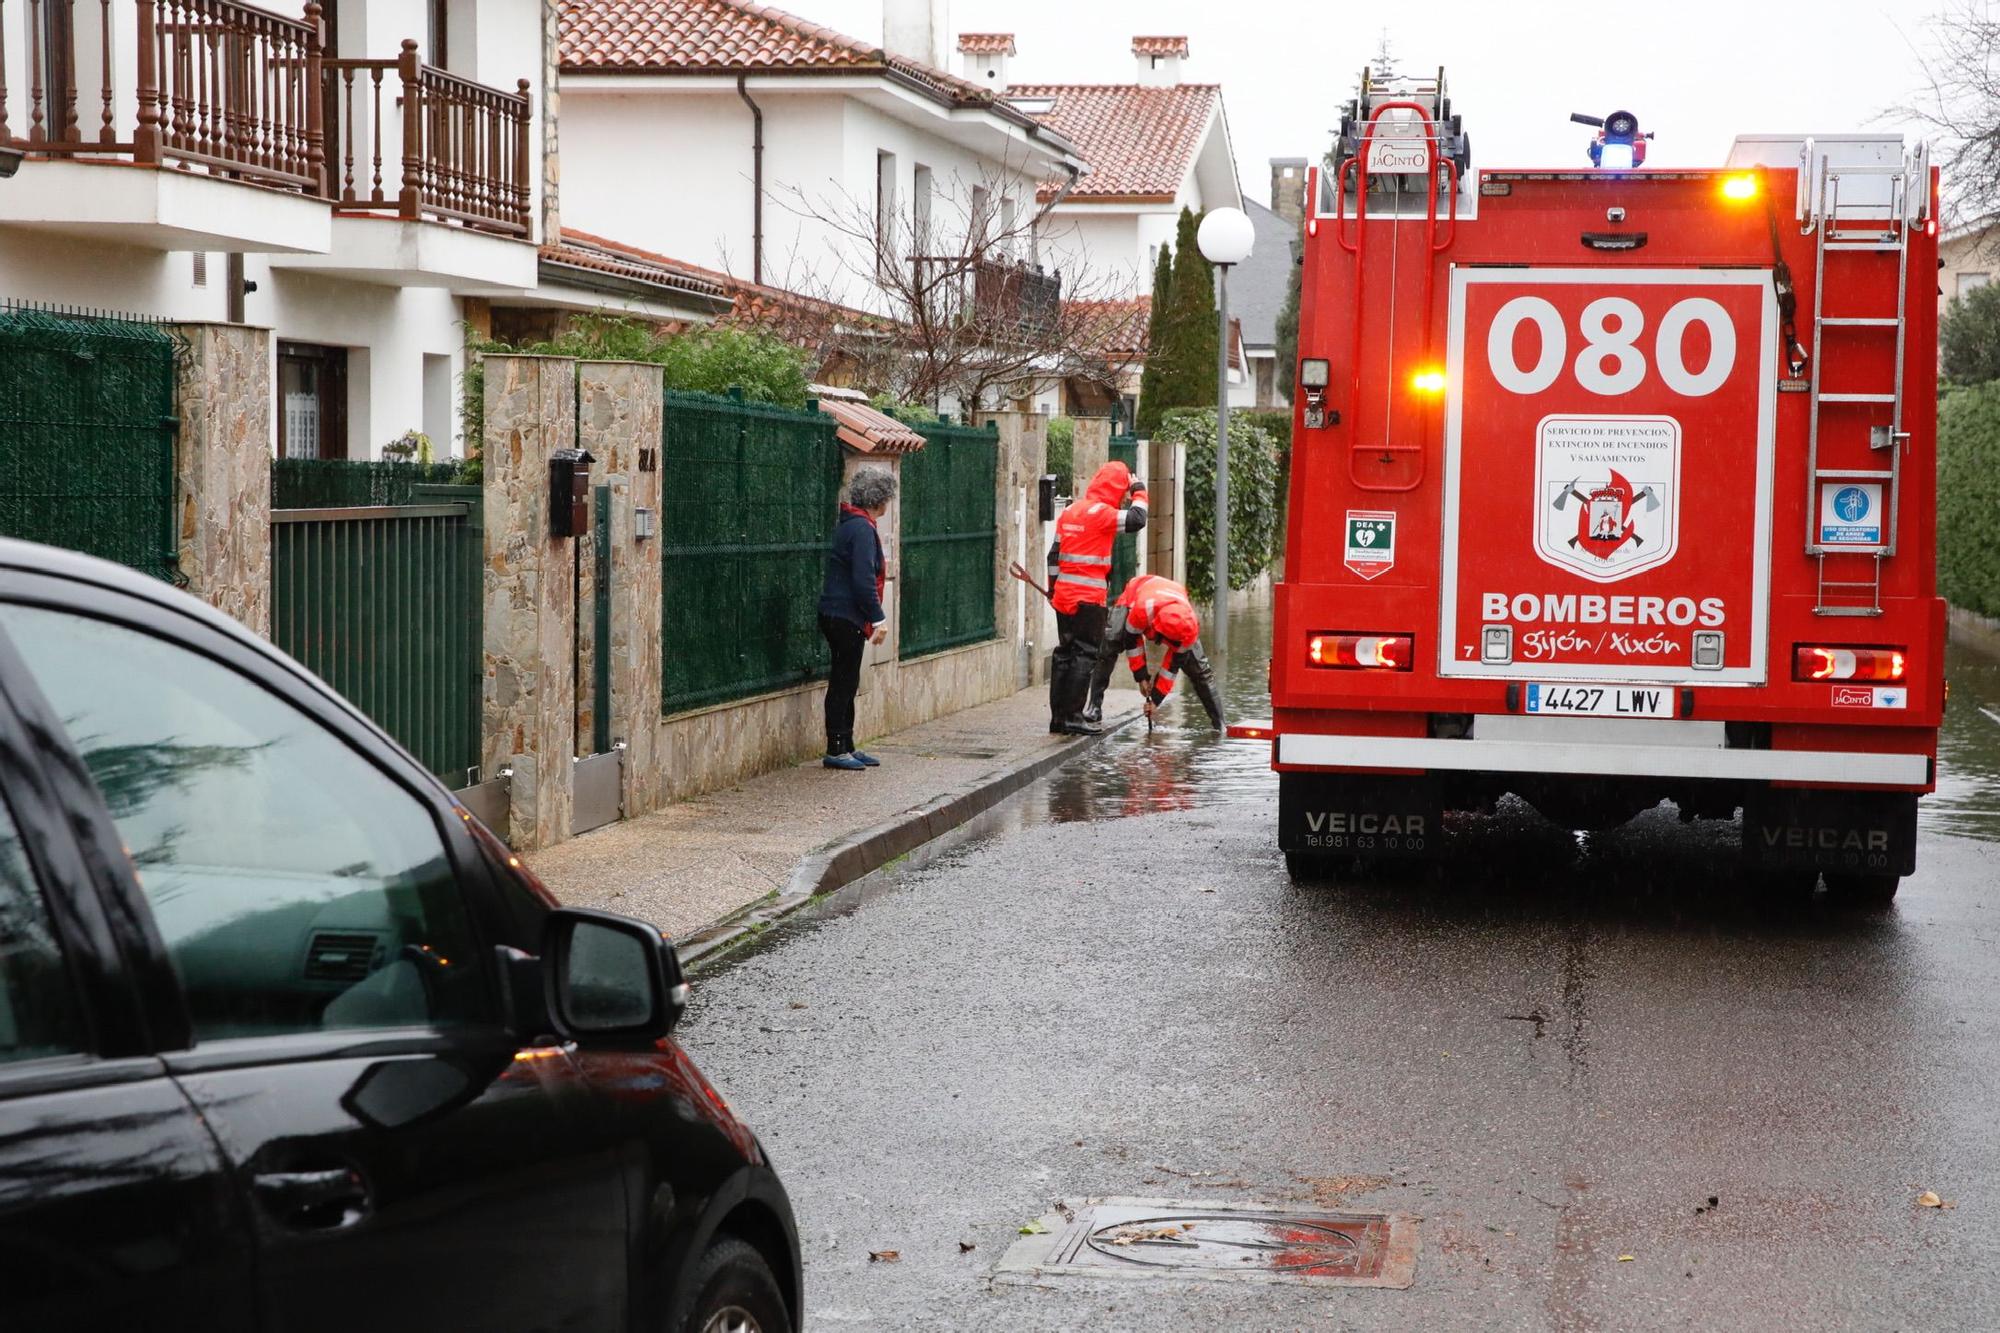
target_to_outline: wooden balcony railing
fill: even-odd
[[[299,21],[232,0],[0,0],[0,143],[37,155],[112,158],[224,176],[328,198],[340,209],[392,211],[404,219],[428,218],[507,235],[530,235],[531,140],[529,83],[509,94],[420,63],[415,42],[406,40],[396,60],[338,60],[324,56],[320,3],[308,3]],[[10,51],[27,76],[11,91],[7,81]],[[397,78],[386,100],[382,88],[391,71]]]
[[[973,323],[997,337],[1039,335],[1055,327],[1060,315],[1061,275],[1046,273],[1036,266],[1006,258],[959,256],[920,256],[910,261],[915,267],[914,294],[927,305],[934,320]]]
[[[531,161],[529,83],[523,79],[510,95],[419,62],[415,41],[406,41],[397,60],[324,60],[326,120],[330,140],[337,143],[329,195],[341,209],[392,211],[404,219],[432,218],[511,235],[528,235]],[[386,101],[383,86],[392,72],[396,83]]]

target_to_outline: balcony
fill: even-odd
[[[968,324],[994,340],[1033,340],[1054,331],[1060,317],[1061,275],[1045,273],[1039,267],[1002,257],[920,256],[911,260],[916,275],[912,295],[938,323]]]
[[[477,238],[514,240],[532,286],[531,213],[531,106],[525,81],[512,93],[485,87],[419,62],[413,41],[393,60],[337,60],[324,55],[318,3],[297,20],[228,0],[0,0],[0,143],[26,151],[31,161],[0,195],[0,223],[45,227],[166,249],[235,249],[297,255],[317,267],[338,267],[343,219],[434,225],[436,231],[466,234],[431,247],[463,252]],[[357,263],[406,269],[414,238],[399,231],[394,238],[374,237]]]

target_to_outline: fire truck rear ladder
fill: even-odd
[[[1817,561],[1817,590],[1814,613],[1826,616],[1880,616],[1882,563],[1897,551],[1901,459],[1909,437],[1903,429],[1904,345],[1908,282],[1907,246],[1910,228],[1922,215],[1929,200],[1927,151],[1919,144],[1900,165],[1831,166],[1808,139],[1802,152],[1801,207],[1804,234],[1816,235],[1810,386],[1806,554]],[[1826,330],[1852,329],[1861,334],[1894,329],[1894,379],[1888,390],[1826,392],[1822,386],[1822,350]],[[1879,482],[1887,515],[1885,541],[1871,549],[1823,545],[1819,538],[1821,484],[1830,481]],[[1830,316],[1824,314],[1829,255],[1844,269],[1846,253],[1892,254],[1898,271],[1894,313]],[[1846,412],[1853,405],[1888,405],[1890,422],[1869,426],[1871,450],[1887,452],[1887,468],[1823,468],[1818,455],[1822,407],[1826,404]],[[1879,194],[1865,203],[1840,202],[1842,178],[1875,178],[1887,186],[1886,208]],[[1828,560],[1866,560],[1866,578],[1829,578]]]

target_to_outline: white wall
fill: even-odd
[[[245,297],[245,322],[274,329],[276,339],[337,345],[350,349],[349,455],[356,458],[378,457],[383,444],[435,417],[435,369],[430,418],[426,415],[425,356],[448,357],[454,394],[463,359],[462,303],[442,289],[388,287],[271,268],[259,255],[247,256],[244,275],[259,288]],[[0,298],[104,309],[183,321],[218,321],[226,318],[226,255],[208,255],[206,287],[195,288],[190,252],[157,252],[18,229],[0,233]],[[453,442],[432,437],[437,452],[462,452]]]
[[[1033,208],[1033,177],[1016,162],[997,161],[849,95],[760,87],[753,76],[748,89],[765,114],[765,282],[866,309],[885,309],[869,245],[843,233],[873,220],[878,152],[895,154],[897,207],[907,236],[918,164],[931,168],[934,189],[933,226],[962,228],[973,185],[992,184],[996,218],[1002,196],[1011,193],[1024,223]],[[630,93],[572,84],[565,87],[562,123],[564,225],[746,278],[752,275],[752,114],[734,90],[674,89]]]

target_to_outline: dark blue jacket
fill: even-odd
[[[877,580],[883,569],[883,553],[877,529],[864,515],[842,512],[837,525],[827,563],[823,589],[818,605],[818,613],[865,626],[881,623],[886,617],[877,592]]]

